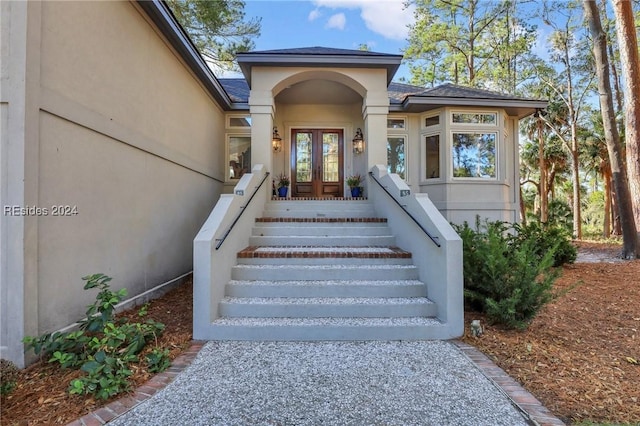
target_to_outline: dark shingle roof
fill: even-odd
[[[402,56],[391,54],[367,51],[348,49],[331,48],[318,46],[312,47],[295,48],[285,49],[266,50],[258,51],[251,51],[242,54],[245,55],[323,55],[363,56],[389,56],[387,57]]]
[[[218,80],[226,92],[233,102],[238,103],[247,103],[249,98],[250,90],[249,86],[247,82],[244,78],[219,78]]]

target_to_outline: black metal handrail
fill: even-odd
[[[258,186],[255,187],[254,191],[250,197],[245,205],[240,207],[240,211],[236,217],[222,237],[218,239],[216,239],[217,243],[215,249],[218,250],[221,246],[246,209],[246,208],[250,203],[260,188],[264,183],[270,174],[271,173],[267,172],[264,177]]]
[[[374,175],[373,172],[369,172],[369,174],[374,181],[393,199],[396,203],[415,223],[431,240],[437,247],[441,247],[441,244],[437,241],[438,237],[433,236],[430,232],[426,230],[410,212],[388,191],[386,187],[381,184]]]

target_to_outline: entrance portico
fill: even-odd
[[[238,55],[238,61],[250,87],[249,106],[251,117],[251,140],[252,164],[264,164],[274,176],[281,174],[289,176],[293,184],[291,194],[295,196],[340,197],[346,192],[346,176],[357,174],[365,175],[375,164],[385,164],[387,160],[387,116],[389,111],[388,84],[400,64],[401,55],[394,55],[315,47],[311,48],[242,53]],[[358,128],[362,129],[365,141],[365,149],[360,155],[353,152],[352,140]],[[275,127],[283,137],[282,150],[276,153],[272,148],[271,137]]]

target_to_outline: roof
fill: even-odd
[[[449,84],[428,88],[395,82],[391,82],[388,87],[388,92],[390,104],[390,111],[399,112],[422,112],[446,106],[478,106],[504,108],[509,115],[517,116],[521,118],[532,113],[535,109],[546,108],[547,104],[545,100],[523,98],[498,92]],[[247,80],[240,78],[226,78],[219,81],[234,103],[248,105],[250,90]]]
[[[549,103],[545,100],[525,98],[493,91],[456,85],[449,83],[407,94],[400,103],[396,91],[396,98],[390,109],[406,112],[421,112],[445,106],[476,106],[502,108],[510,115],[522,118],[530,114],[537,109],[545,109]],[[417,88],[416,86],[402,85],[401,89]],[[390,99],[391,97],[391,84],[390,86]]]
[[[316,46],[312,47],[245,52],[237,54],[237,61],[250,87],[251,83],[251,69],[255,66],[285,67],[300,66],[310,66],[322,68],[384,68],[387,72],[387,85],[391,81],[402,61],[402,55],[356,50],[329,48]]]

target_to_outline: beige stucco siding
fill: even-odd
[[[145,139],[131,138],[125,142],[159,153],[219,179],[223,179],[218,148],[222,148],[222,141],[214,138],[224,126],[223,115],[195,78],[189,78],[187,70],[133,4],[128,2],[44,2],[42,14],[41,84],[46,90],[47,100],[61,104],[66,101],[86,109],[123,129],[135,129],[136,135]]]
[[[40,283],[38,293],[38,326],[40,331],[58,328],[82,316],[85,307],[95,296],[95,292],[83,292],[80,277],[91,273],[102,272],[113,277],[114,288],[127,287],[130,295],[138,294],[192,269],[191,243],[215,200],[215,187],[207,177],[91,130],[43,112],[41,118],[39,206],[49,208],[49,214],[38,219],[38,275]],[[53,216],[52,208],[57,205],[77,207],[77,216]]]
[[[21,337],[59,329],[81,318],[96,292],[83,292],[82,276],[100,271],[113,277],[113,288],[127,287],[132,297],[192,270],[192,240],[221,194],[224,177],[224,114],[218,104],[133,2],[2,2],[2,64],[0,173],[3,205],[36,206],[47,214],[2,217],[0,232],[2,252],[0,355],[23,364]],[[70,206],[71,216],[53,216],[53,206]]]

